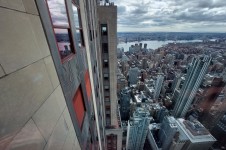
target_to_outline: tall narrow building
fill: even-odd
[[[156,101],[159,97],[163,83],[164,79],[164,76],[162,75],[158,75],[157,78],[155,85],[154,99],[156,99]]]
[[[209,65],[211,61],[211,58],[208,56],[203,56],[205,57],[198,58],[194,58],[192,61],[191,66],[189,66],[188,72],[186,76],[185,81],[183,84],[182,88],[179,92],[179,96],[177,97],[175,107],[174,105],[173,115],[176,117],[184,117],[189,108],[198,89],[205,75]]]
[[[99,19],[100,33],[100,44],[101,50],[99,54],[100,57],[101,55],[102,66],[103,84],[105,109],[106,127],[106,137],[107,149],[110,150],[114,150],[118,149],[119,150],[121,149],[122,141],[122,137],[121,120],[118,106],[117,89],[117,76],[116,72],[117,68],[117,6],[116,6],[112,3],[106,3],[105,5],[99,6],[98,7],[97,11]]]
[[[117,7],[111,4],[107,6],[101,6],[98,0],[17,0],[13,1],[0,1],[0,43],[1,47],[0,54],[0,150],[11,149],[63,150],[68,149],[78,150],[91,149],[98,149],[102,150],[109,149],[121,149],[121,138],[120,117],[117,112],[116,79],[116,65],[113,59],[116,58],[116,31]],[[105,57],[102,53],[103,40],[104,39],[103,24],[107,25],[105,29],[107,30],[107,47],[109,52],[107,55],[109,66],[107,76],[102,68],[105,63]],[[105,18],[101,13],[110,15],[111,17]],[[105,78],[108,78],[108,84],[105,84]],[[104,94],[104,91],[109,92],[109,95]],[[106,146],[111,141],[111,147]],[[106,125],[110,128],[106,130]]]

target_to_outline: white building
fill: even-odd
[[[177,150],[208,150],[211,146],[216,140],[203,125],[199,122],[195,120],[196,121],[190,121],[180,118],[176,120],[177,127],[178,125],[179,136],[175,138],[175,140],[171,145],[170,149]]]

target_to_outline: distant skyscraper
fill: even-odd
[[[186,76],[186,78],[181,90],[180,91],[178,98],[176,99],[176,103],[174,107],[173,114],[176,117],[184,117],[189,108],[198,89],[206,72],[211,61],[211,58],[208,56],[203,56],[205,57],[198,58],[194,58],[192,61],[191,65],[188,70],[188,72]]]
[[[157,78],[155,85],[154,99],[158,99],[160,94],[164,79],[164,76],[162,75],[158,75]]]
[[[133,84],[137,84],[139,73],[139,69],[137,67],[133,67],[131,68],[130,68],[128,73],[129,75],[129,81],[130,85]]]
[[[149,111],[142,108],[137,108],[133,115],[133,118],[132,116],[129,122],[128,120],[127,138],[126,146],[126,150],[142,150],[144,145],[145,140],[147,135],[149,124],[151,119],[149,115]]]
[[[147,44],[145,42],[144,47],[144,49],[147,49]]]
[[[147,58],[143,58],[142,61],[142,69],[145,69],[146,70],[148,66],[147,62]]]
[[[126,88],[122,90],[120,94],[120,109],[121,119],[125,121],[129,120],[130,109],[130,105],[131,93],[130,93],[131,91],[127,88]]]

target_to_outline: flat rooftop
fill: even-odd
[[[184,133],[189,139],[192,143],[205,142],[209,142],[213,141],[212,142],[216,141],[216,140],[203,125],[199,122],[198,121],[196,122],[195,123],[187,120],[185,120],[181,118],[179,118],[179,120],[178,118],[176,122],[177,124],[179,129],[181,129],[180,131],[184,132]]]

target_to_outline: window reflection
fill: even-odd
[[[72,6],[73,12],[75,25],[76,31],[76,35],[75,35],[77,40],[79,43],[78,42],[79,47],[84,46],[84,42],[83,37],[82,29],[80,25],[82,25],[80,23],[79,12],[79,8],[75,5]]]
[[[50,17],[52,21],[53,28],[55,33],[56,41],[58,46],[58,50],[61,58],[63,62],[65,61],[67,57],[75,52],[73,48],[73,45],[71,31],[69,24],[69,20],[68,19],[66,5],[65,0],[46,0],[47,2],[50,14]]]
[[[76,28],[80,28],[80,23],[79,19],[78,8],[74,5],[72,6],[74,18],[75,22],[75,26]]]
[[[72,54],[72,45],[71,45],[69,33],[67,29],[60,29],[54,28],[54,31],[56,35],[57,44],[58,44],[59,51],[61,58],[62,59],[63,59],[69,55]]]
[[[52,21],[53,25],[56,26],[65,26],[69,27],[68,19],[67,14],[65,3],[65,1],[63,0],[47,0],[48,5]]]

